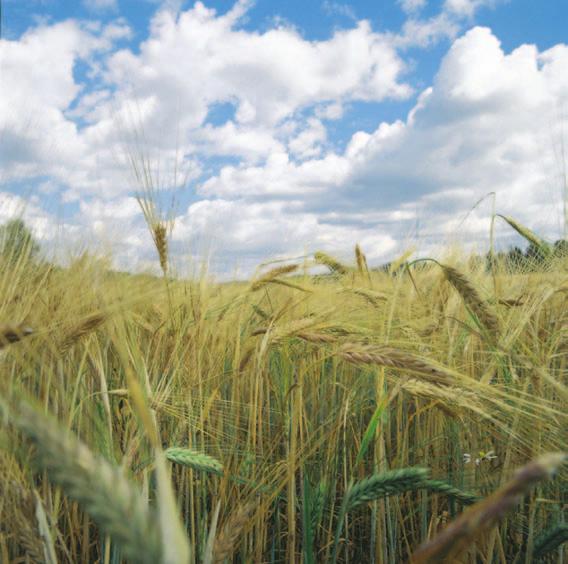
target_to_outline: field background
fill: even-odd
[[[150,221],[164,275],[160,277],[116,273],[101,259],[84,253],[64,269],[19,256],[4,256],[0,277],[0,320],[4,321],[1,354],[0,555],[1,562],[202,562],[402,562],[476,501],[507,483],[517,469],[545,453],[566,450],[568,327],[566,258],[544,250],[537,264],[486,260],[452,251],[438,261],[411,262],[407,254],[380,271],[370,271],[358,246],[350,265],[318,252],[300,262],[264,266],[250,282],[214,283],[204,274],[192,280],[177,280],[168,272],[167,233]],[[461,549],[446,562],[562,562],[567,500],[566,467],[552,480],[540,480],[559,460],[546,460],[513,491],[501,491],[482,520],[471,519]]]

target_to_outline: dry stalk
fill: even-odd
[[[2,500],[2,519],[4,523],[14,535],[21,547],[32,562],[44,562],[44,554],[43,545],[36,526],[34,500],[31,492],[23,488],[20,484],[13,480],[6,480],[4,475],[4,479],[0,481],[0,492]]]

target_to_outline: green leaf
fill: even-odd
[[[363,436],[360,449],[356,458],[355,465],[361,462],[367,451],[372,440],[374,439],[379,422],[383,416],[389,401],[386,395],[376,409]]]

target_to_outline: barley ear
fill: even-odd
[[[498,217],[500,217],[512,227],[522,237],[541,251],[543,255],[547,257],[552,254],[552,246],[549,244],[531,230],[517,221],[510,217],[498,214]]]
[[[362,364],[382,366],[413,372],[419,374],[428,381],[443,385],[449,385],[453,383],[455,376],[450,370],[430,360],[406,351],[392,347],[366,345],[362,345],[358,343],[346,343],[337,350],[337,355],[350,363],[358,365]]]
[[[143,564],[162,563],[162,549],[158,524],[155,514],[149,510],[144,499],[137,489],[125,478],[122,469],[110,464],[107,460],[97,457],[72,433],[25,401],[18,401],[12,411],[3,401],[1,408],[7,414],[9,422],[34,443],[39,467],[47,472],[51,481],[62,488],[67,496],[79,503],[105,533],[112,537],[128,560]]]
[[[221,532],[215,541],[213,549],[213,564],[223,564],[224,561],[232,556],[237,546],[238,541],[244,529],[249,522],[256,506],[255,502],[250,502],[240,506],[234,514],[229,519],[223,528]]]
[[[466,276],[457,269],[447,265],[441,265],[447,279],[461,296],[464,302],[475,315],[483,327],[493,336],[499,336],[500,328],[499,320],[486,302],[482,299],[474,285],[468,280]]]
[[[270,270],[255,280],[251,285],[250,290],[252,291],[256,291],[260,289],[270,282],[273,282],[281,276],[294,272],[298,269],[298,265],[294,264],[290,264],[274,268]]]
[[[539,534],[535,541],[533,555],[536,560],[544,557],[561,546],[564,542],[568,542],[568,523],[559,523],[554,526],[546,530]]]
[[[370,282],[370,274],[366,257],[359,245],[360,244],[356,244],[355,249],[355,254],[358,272],[361,276],[365,275]]]
[[[107,316],[101,313],[96,313],[87,317],[69,331],[61,343],[60,348],[61,352],[66,352],[78,342],[96,330],[107,320]]]
[[[167,274],[168,268],[168,247],[167,230],[166,225],[162,222],[157,222],[152,227],[153,237],[158,254],[160,266],[164,274]]]
[[[419,489],[430,472],[425,468],[404,468],[370,476],[360,481],[351,484],[345,494],[339,513],[334,540],[332,560],[334,564],[337,560],[339,543],[346,514],[362,504],[389,496]]]
[[[442,480],[433,480],[423,480],[422,486],[430,492],[442,494],[465,505],[470,505],[480,500],[480,497],[474,494],[462,490],[453,486]]]
[[[203,454],[188,448],[176,447],[169,447],[164,453],[167,459],[177,464],[188,467],[194,470],[220,475],[223,475],[223,465],[217,460],[209,455]]]
[[[327,254],[322,252],[316,252],[314,255],[314,259],[316,263],[324,265],[334,274],[343,275],[347,274],[349,270],[346,266],[342,264],[334,258]]]
[[[412,555],[410,561],[414,564],[424,564],[432,562],[455,562],[463,551],[481,535],[495,526],[502,517],[520,503],[523,497],[538,482],[551,477],[566,459],[566,455],[562,453],[551,453],[543,456],[518,470],[509,482],[490,496],[472,506],[451,523],[436,537],[420,546]]]

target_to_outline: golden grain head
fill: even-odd
[[[160,222],[153,225],[153,236],[159,258],[160,266],[163,272],[166,273],[168,269],[168,248],[167,229],[164,223]]]
[[[298,268],[298,265],[294,264],[288,264],[290,265],[285,265],[274,268],[265,273],[251,284],[251,290],[255,291],[261,288],[270,282],[276,279],[281,276],[295,272]]]
[[[316,263],[326,266],[333,274],[343,275],[348,273],[349,268],[338,261],[334,258],[327,254],[323,252],[316,252],[314,255],[314,259]]]

